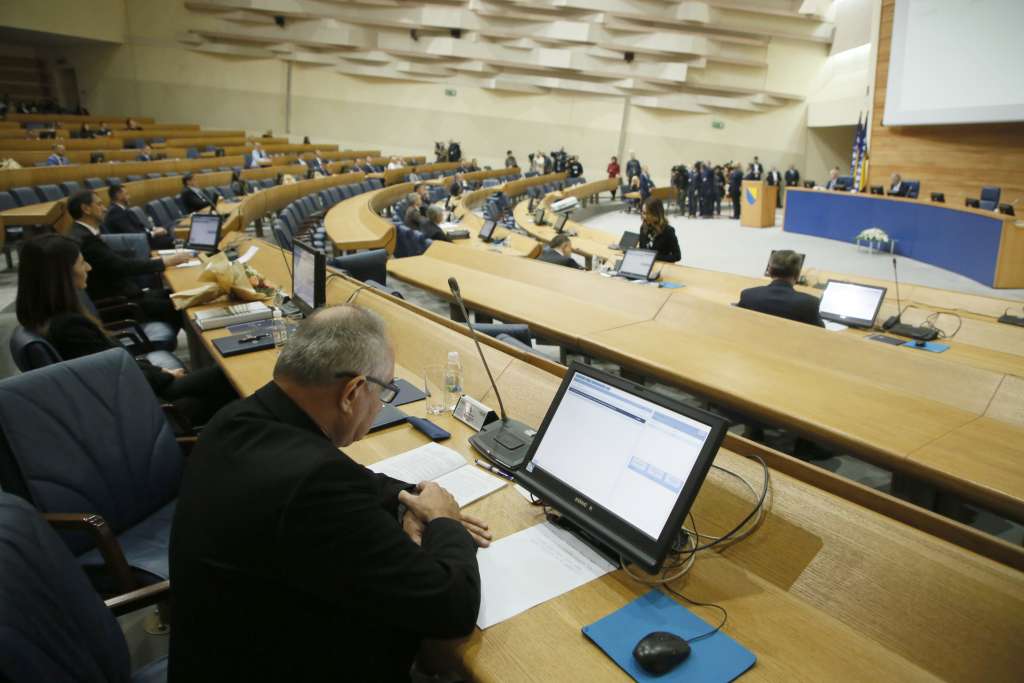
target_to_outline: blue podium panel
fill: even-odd
[[[1000,215],[989,216],[935,204],[858,194],[822,191],[789,191],[787,195],[783,229],[790,232],[828,238],[853,244],[855,238],[864,228],[879,227],[895,240],[897,254],[955,272],[989,286],[994,286],[1004,217]]]

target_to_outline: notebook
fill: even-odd
[[[418,483],[424,481],[434,481],[451,493],[461,508],[500,489],[506,485],[506,481],[486,473],[481,469],[468,463],[462,455],[453,450],[435,443],[430,443],[370,465],[369,469],[409,483]]]

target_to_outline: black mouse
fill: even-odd
[[[686,640],[668,632],[658,631],[647,634],[638,642],[633,651],[633,656],[644,670],[652,675],[659,676],[669,672],[687,659],[691,652],[691,648]]]
[[[919,340],[915,342],[915,344],[918,348],[922,348],[926,347],[926,342]]]

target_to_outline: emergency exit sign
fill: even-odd
[[[719,120],[713,120],[711,123],[711,127],[717,129],[723,129],[725,125],[723,121]]]
[[[457,93],[455,89],[446,89],[445,91],[445,95],[448,96],[452,97],[456,96]]]

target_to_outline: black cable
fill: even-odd
[[[353,303],[356,298],[361,291],[371,288],[370,285],[363,284],[358,287],[350,294],[345,303],[348,304]],[[333,277],[342,277],[337,274],[333,274]]]
[[[728,612],[724,607],[715,603],[707,603],[694,600],[690,598],[665,583],[663,587],[665,591],[676,597],[680,598],[690,604],[696,606],[712,608],[718,610],[722,613],[722,619],[720,623],[711,630],[694,637],[685,639],[688,644],[710,637],[722,630],[728,621]]]
[[[769,489],[769,469],[765,461],[759,456],[755,454],[744,456],[756,460],[761,464],[764,474],[763,488],[758,500],[753,508],[741,522],[726,534],[704,545],[696,545],[692,551],[695,552],[706,550],[723,543],[729,540],[741,530],[761,509],[767,496]],[[695,542],[699,544],[699,535]],[[694,532],[696,536],[696,528]]]

